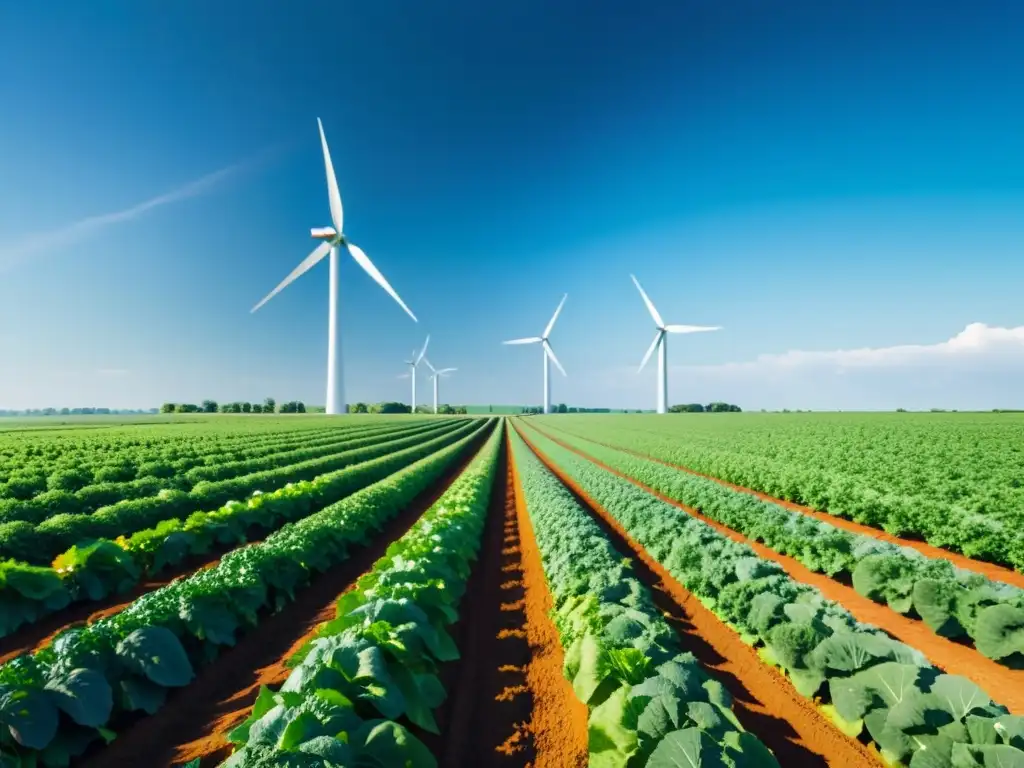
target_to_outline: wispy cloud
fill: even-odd
[[[254,156],[203,176],[169,191],[120,210],[84,218],[58,229],[32,234],[6,247],[0,246],[0,270],[20,263],[34,255],[76,242],[106,227],[133,220],[157,208],[203,195],[232,177],[264,161],[272,150],[266,150]]]

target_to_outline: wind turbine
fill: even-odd
[[[424,361],[433,373],[431,377],[433,381],[433,403],[434,413],[438,414],[438,382],[439,378],[457,370],[457,368],[446,368],[438,370],[430,363],[429,359],[424,358]]]
[[[658,386],[657,413],[667,413],[667,333],[690,333],[720,330],[721,326],[706,326],[665,324],[654,305],[634,276],[630,275],[654,321],[657,329],[656,334],[641,363],[638,372],[642,371],[655,349],[659,349],[658,362]]]
[[[339,318],[338,311],[339,287],[340,247],[344,244],[352,257],[402,308],[417,323],[416,317],[362,250],[347,239],[343,232],[343,210],[339,190],[321,120],[317,118],[325,164],[330,212],[333,226],[310,229],[312,238],[322,241],[283,281],[250,311],[255,312],[277,294],[330,253],[329,294],[329,319],[326,414],[345,413],[343,370],[339,338]]]
[[[416,405],[416,370],[419,363],[423,360],[430,336],[428,335],[422,349],[418,354],[415,349],[412,352],[410,360],[404,362],[410,366],[410,372],[399,376],[399,378],[411,378],[412,384],[411,406],[410,413],[415,413]]]
[[[546,328],[541,336],[518,339],[502,342],[507,345],[541,343],[544,352],[543,363],[543,410],[545,414],[550,413],[550,389],[549,360],[554,363],[564,376],[568,375],[557,359],[549,342],[549,336],[567,297],[566,293],[562,298]]]

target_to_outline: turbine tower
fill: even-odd
[[[411,404],[410,413],[415,413],[416,403],[416,370],[419,363],[423,360],[430,336],[428,335],[421,351],[417,354],[415,348],[412,352],[410,360],[404,362],[410,366],[410,372],[399,376],[399,378],[411,378],[412,384]]]
[[[546,328],[541,336],[518,339],[502,342],[507,345],[541,343],[544,352],[543,361],[543,410],[545,414],[550,413],[550,387],[549,360],[554,363],[564,376],[568,375],[557,359],[549,342],[549,336],[553,328],[567,297],[566,293],[562,298]]]
[[[655,349],[658,348],[657,413],[667,413],[667,333],[690,333],[720,330],[721,326],[705,326],[665,324],[654,305],[634,276],[629,275],[636,286],[656,325],[656,334],[641,363],[638,372],[642,371]]]
[[[339,287],[340,247],[344,245],[352,257],[402,308],[417,323],[417,318],[363,251],[345,236],[343,228],[343,209],[339,190],[322,124],[317,118],[325,164],[330,212],[333,226],[310,229],[312,238],[322,241],[283,281],[250,311],[254,313],[278,293],[330,254],[328,353],[326,407],[326,414],[345,413],[345,405],[342,358],[340,349],[338,304],[339,300]]]
[[[438,414],[438,382],[439,378],[457,370],[457,368],[446,368],[438,370],[434,368],[428,359],[424,358],[424,361],[433,373],[431,377],[433,381],[433,410],[434,414]]]

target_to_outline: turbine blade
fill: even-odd
[[[641,363],[638,370],[638,373],[642,371],[645,366],[661,340],[663,336],[663,331],[658,330]]]
[[[335,229],[338,235],[343,234],[343,209],[339,189],[321,120],[318,116],[317,120],[321,139],[324,158],[331,215]]]
[[[430,370],[436,373],[436,369],[434,367],[430,362],[429,359],[424,358],[424,361]]]
[[[442,369],[436,372],[440,375],[444,375],[458,370],[457,368],[451,367],[449,368]]]
[[[411,377],[412,376],[408,373],[404,373],[397,376],[398,379],[407,379]]]
[[[544,340],[540,337],[531,337],[527,338],[522,338],[501,342],[506,345],[526,344],[542,342]]]
[[[710,326],[682,325],[675,324],[673,325],[666,325],[665,330],[671,333],[689,333],[704,332],[720,330],[721,326]]]
[[[550,344],[545,339],[543,346],[546,354],[564,376],[567,376],[566,372],[556,357]]]
[[[659,329],[663,327],[664,323],[660,315],[652,302],[635,277],[631,274],[630,276],[641,295],[643,300],[656,324]]]
[[[418,322],[417,318],[409,308],[402,300],[377,268],[373,264],[362,250],[353,244],[347,243],[348,249],[354,260],[396,301],[415,322]]]
[[[562,298],[553,315],[542,335],[543,338],[548,338],[563,306],[567,298],[567,293]]]
[[[430,337],[428,333],[425,342],[422,349],[419,353],[418,357],[416,357],[414,352],[415,362],[417,366],[424,357],[429,341]]]
[[[273,297],[320,261],[330,252],[331,244],[325,241],[319,245],[274,289],[255,306],[251,310],[252,314],[259,309]]]

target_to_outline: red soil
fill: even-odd
[[[534,757],[533,742],[528,729],[533,709],[533,697],[525,681],[531,653],[524,628],[527,622],[513,479],[505,449],[497,471],[479,558],[467,586],[467,592],[460,610],[460,633],[456,636],[462,658],[452,664],[456,667],[449,690],[450,695],[437,716],[442,732],[434,744],[426,741],[443,766],[500,766],[504,768],[526,768]]]
[[[984,575],[988,578],[1024,588],[1024,574],[1005,566],[973,559],[921,541],[897,537],[884,531],[799,504],[774,497],[747,487],[737,485],[713,476],[639,452],[588,438],[579,438],[655,462],[671,468],[714,481],[733,490],[749,494],[762,500],[782,506],[792,511],[821,520],[841,529],[873,537],[879,540],[914,549],[930,558],[947,560],[957,567]],[[556,439],[549,432],[533,426],[551,439]]]
[[[859,621],[879,627],[897,639],[920,651],[939,669],[969,678],[982,688],[996,701],[1006,706],[1014,713],[1024,713],[1024,670],[1013,670],[983,656],[971,647],[959,644],[933,633],[924,622],[906,617],[859,594],[855,590],[832,579],[826,575],[813,572],[791,557],[779,554],[762,544],[750,540],[740,534],[630,477],[611,468],[581,451],[548,435],[550,439],[584,458],[707,524],[731,539],[749,546],[761,558],[779,563],[793,580],[816,587],[825,597],[842,605]]]
[[[204,768],[216,766],[230,755],[232,748],[225,735],[247,717],[262,685],[278,687],[291,673],[284,663],[314,636],[320,624],[336,617],[336,602],[386,551],[391,542],[403,535],[461,474],[477,452],[471,451],[378,532],[369,546],[354,548],[346,560],[319,576],[298,593],[298,599],[275,614],[266,616],[257,627],[210,665],[200,670],[193,684],[171,692],[165,705],[158,713],[119,729],[118,739],[81,762],[83,768],[104,768],[113,765],[177,766],[199,757]],[[476,440],[477,446],[487,434],[483,433]]]
[[[684,588],[641,546],[632,539],[614,518],[523,435],[524,439],[533,451],[591,513],[609,536],[616,549],[630,556],[635,574],[650,590],[656,604],[679,634],[683,649],[692,653],[733,695],[735,712],[745,727],[760,738],[775,754],[783,766],[870,766],[877,762],[868,748],[838,731],[809,700],[799,695],[778,670],[762,662],[757,653]]]
[[[518,726],[506,742],[507,750],[513,750],[524,741],[526,733],[532,738],[535,757],[530,768],[584,768],[588,762],[588,709],[577,699],[569,681],[562,675],[563,653],[556,628],[549,617],[553,605],[514,461],[509,450],[515,494],[516,515],[519,532],[524,606],[526,617],[525,632],[531,653],[526,669],[526,686],[532,697],[533,708],[529,722],[523,728]]]

